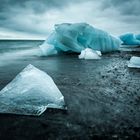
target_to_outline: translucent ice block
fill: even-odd
[[[128,67],[136,68],[140,68],[140,57],[133,56],[133,58],[132,56],[128,64]]]
[[[101,59],[101,58],[100,55],[101,57],[101,52],[99,51],[95,51],[89,48],[84,49],[86,50],[82,50],[80,56],[79,54],[79,59]]]
[[[45,111],[47,107],[54,108],[64,109],[65,104],[63,95],[61,93],[50,76],[46,73],[38,69],[32,65],[29,65],[19,73],[9,84],[0,91],[0,113],[8,113],[26,115],[37,115],[37,116],[41,114]]]

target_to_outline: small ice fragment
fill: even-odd
[[[81,53],[78,57],[80,58],[78,59],[101,59],[100,55],[101,57],[101,52],[100,51],[96,51],[89,48],[85,48],[87,49],[81,51]]]
[[[128,67],[133,68],[140,68],[140,57],[133,56],[133,58],[132,56],[128,64]]]
[[[55,84],[53,80],[49,75],[30,64],[17,75],[9,84],[0,91],[0,113],[8,113],[24,115],[34,115],[38,116],[42,114],[46,109],[47,108],[53,108],[64,109],[65,104],[63,95],[61,93]]]

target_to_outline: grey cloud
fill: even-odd
[[[72,3],[84,2],[83,1],[85,0],[35,0],[37,1],[33,0],[0,0],[0,9],[1,11],[5,11],[7,8],[12,7],[28,8],[32,8],[36,13],[36,11],[39,12],[43,12],[52,8],[58,8],[58,9],[66,6]],[[89,1],[91,0],[86,0]]]
[[[82,3],[83,2],[92,1],[92,2],[94,6],[94,2],[98,0],[37,0],[39,1],[35,0],[0,0],[0,10],[1,12],[6,11],[11,9],[9,8],[15,8],[16,10],[17,6],[19,8],[25,8],[25,10],[29,8],[30,9],[31,9],[36,13],[41,13],[53,8],[55,8],[60,9],[69,5],[70,4]],[[102,7],[100,7],[104,9],[112,7],[114,8],[123,14],[128,14],[128,15],[132,14],[136,15],[140,15],[140,11],[139,8],[140,4],[140,0],[100,0]]]
[[[139,11],[140,4],[140,0],[104,0],[104,4],[102,6],[104,9],[112,7],[119,11],[121,14],[128,15],[140,15],[140,9]]]
[[[110,24],[112,23],[113,23],[111,28],[109,29],[112,30],[116,27],[122,29],[127,27],[129,33],[129,27],[131,27],[131,31],[137,32],[135,31],[140,29],[140,27],[139,22],[140,24],[140,12],[139,8],[140,4],[140,0],[86,0],[0,0],[0,27],[3,28],[11,29],[16,31],[28,33],[33,34],[43,34],[47,34],[51,24],[58,21],[67,21],[67,19],[72,22],[77,20],[79,23],[82,18],[82,14],[86,21],[90,23],[95,23],[92,21],[96,21],[97,25],[102,23],[103,21],[102,26],[104,23],[104,29],[109,28]],[[69,8],[69,6],[73,6],[78,10],[82,12],[78,16],[79,12],[75,13],[72,15],[70,15]],[[82,11],[81,7],[82,4],[82,3],[86,5],[83,8],[88,10]],[[89,1],[90,3],[89,7],[87,7],[86,3],[88,3]],[[101,6],[96,7],[97,2]],[[88,8],[93,10],[89,13]],[[96,13],[96,16],[93,15]],[[127,29],[123,30],[126,31]],[[51,12],[54,11],[54,13]],[[52,13],[52,18],[51,16]],[[78,17],[80,16],[81,18]],[[111,23],[110,22],[111,19]]]

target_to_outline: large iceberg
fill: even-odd
[[[61,24],[55,25],[55,30],[51,33],[47,39],[40,47],[43,55],[49,55],[56,54],[62,51],[65,52],[75,52],[79,53],[86,48],[90,48],[97,51],[105,52],[109,52],[117,50],[120,46],[121,42],[120,39],[113,36],[112,36],[106,32],[99,29],[93,27],[88,24],[84,23],[78,23],[72,24],[68,23],[65,23]]]
[[[128,34],[121,35],[120,37],[121,41],[122,39],[123,45],[130,45],[139,46],[140,44],[140,34],[138,35],[136,35],[132,33],[126,33]]]
[[[53,108],[64,109],[65,107],[64,97],[63,96],[59,90],[50,76],[44,72],[31,65],[28,65],[25,69],[18,74],[7,86],[0,91],[0,113],[10,113],[14,114],[31,115],[37,115],[37,116],[43,113],[46,109],[47,108]]]

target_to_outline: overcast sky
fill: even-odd
[[[53,29],[54,24],[63,23],[87,22],[95,27],[102,29],[110,33],[115,35],[119,35],[127,32],[140,33],[140,0],[0,0],[0,38],[34,38],[45,39],[47,36]]]

